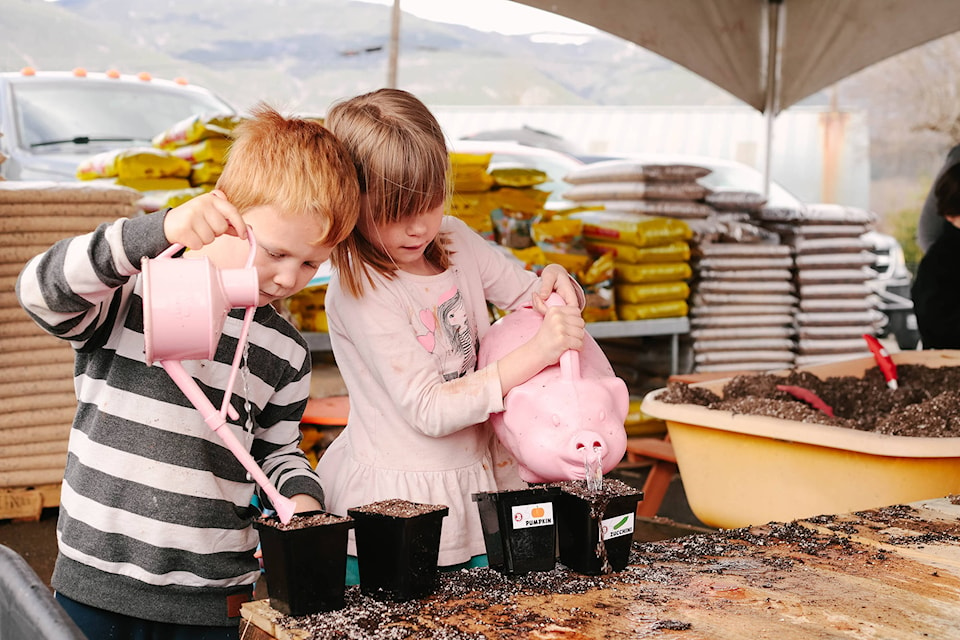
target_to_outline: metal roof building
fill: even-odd
[[[763,115],[749,107],[511,106],[430,106],[450,139],[456,139],[485,130],[531,128],[545,131],[565,139],[582,155],[618,156],[637,153],[694,154],[737,160],[761,170],[763,161],[765,123]],[[781,113],[774,122],[771,167],[771,178],[805,202],[830,202],[869,209],[870,174],[869,135],[865,114],[859,111],[833,111],[826,107],[794,107]]]

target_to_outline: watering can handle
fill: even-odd
[[[247,224],[248,243],[249,241],[250,249],[245,267],[250,268],[253,264],[256,254],[257,243],[251,227]],[[159,258],[171,258],[186,246],[179,243],[174,243],[155,257]]]
[[[245,315],[234,358],[231,369],[231,373],[225,391],[223,401],[221,408],[221,415],[226,415],[229,413],[232,417],[236,412],[230,404],[229,404],[243,352],[243,349],[256,307],[252,306],[247,308]],[[252,268],[256,255],[257,243],[253,230],[248,225],[247,230],[250,247],[246,267],[248,269]]]
[[[562,378],[568,380],[579,380],[581,376],[581,370],[579,356],[579,352],[573,349],[569,349],[562,354],[559,361]],[[560,295],[555,292],[548,297],[546,302],[547,306],[564,306],[566,303]]]

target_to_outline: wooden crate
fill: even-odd
[[[59,506],[61,485],[58,483],[28,487],[0,488],[0,520],[10,519],[34,521],[39,520],[43,508]]]

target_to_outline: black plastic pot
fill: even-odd
[[[519,575],[534,571],[548,571],[554,569],[556,562],[556,525],[554,505],[555,496],[560,492],[559,487],[549,486],[510,491],[474,493],[472,498],[478,505],[489,566],[507,575]]]
[[[348,531],[355,523],[349,518],[318,511],[298,514],[285,526],[274,516],[253,521],[260,536],[263,563],[267,578],[270,606],[286,615],[299,616],[339,609],[344,606],[345,582]]]
[[[450,509],[443,505],[426,505],[398,499],[394,499],[348,509],[348,515],[355,520],[355,532],[360,589],[363,594],[381,600],[404,601],[427,596],[437,589],[439,543],[443,519]]]
[[[558,536],[559,562],[576,572],[587,575],[597,575],[615,572],[624,569],[628,563],[633,536],[637,506],[644,494],[618,480],[604,480],[604,488],[599,492],[588,492],[583,481],[559,483],[560,491],[555,500]]]

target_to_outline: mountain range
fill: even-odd
[[[213,90],[242,111],[262,99],[284,110],[321,116],[333,101],[387,85],[391,6],[347,0],[0,0],[0,70],[16,70],[28,65],[43,70],[86,68],[93,71],[115,68],[125,73],[148,72],[157,77],[182,77]],[[528,36],[510,36],[425,20],[404,12],[400,25],[397,86],[414,92],[429,105],[533,105],[726,106],[743,104],[722,90],[676,64],[624,40],[600,32],[580,45],[543,43]],[[881,212],[917,210],[948,148],[959,141],[960,103],[955,97],[960,83],[960,33],[884,61],[804,100],[803,104],[834,105],[868,114],[873,208]]]
[[[391,7],[354,0],[109,0],[0,0],[0,69],[15,70],[28,65],[47,70],[83,67],[92,70],[115,68],[128,73],[147,71],[158,77],[183,77],[212,89],[242,110],[261,98],[304,112],[322,113],[333,100],[384,86],[387,81]],[[529,36],[507,36],[402,14],[398,52],[397,85],[414,92],[428,103],[452,105],[543,104],[601,105],[736,104],[738,100],[681,67],[626,41],[601,33],[581,45],[534,42]]]

